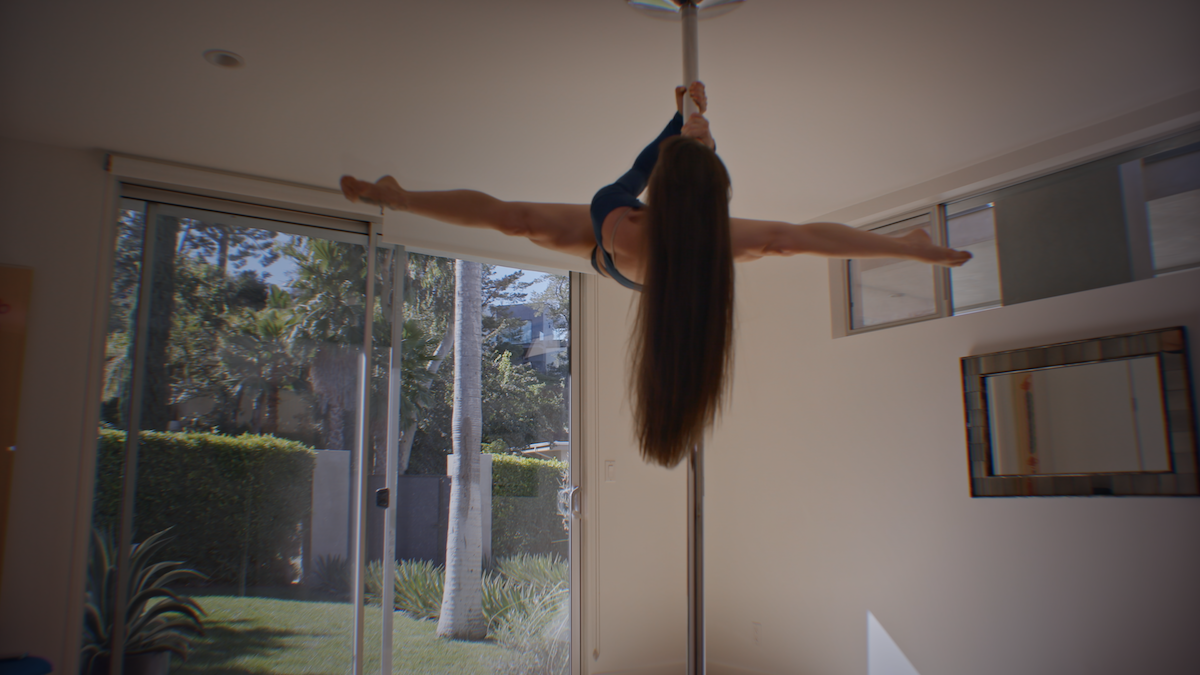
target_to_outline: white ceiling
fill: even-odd
[[[373,178],[389,171],[412,189],[478,188],[508,199],[587,202],[595,189],[616,177],[673,112],[672,88],[681,75],[678,25],[648,19],[617,0],[410,1],[224,0],[167,3],[160,0],[4,0],[0,5],[0,135],[68,147],[97,148],[317,185],[333,186],[342,172]],[[803,220],[919,183],[1026,146],[1200,89],[1200,3],[1195,0],[750,0],[734,13],[700,24],[701,73],[709,88],[713,130],[734,180],[736,215]],[[200,54],[211,47],[233,50],[246,58],[245,68],[227,71],[207,64]]]

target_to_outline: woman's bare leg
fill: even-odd
[[[343,193],[351,201],[378,204],[394,210],[406,211],[453,225],[493,229],[507,235],[523,237],[540,246],[579,257],[589,258],[595,245],[588,205],[502,201],[484,193],[472,190],[457,190],[418,192],[405,190],[389,175],[373,183],[343,175],[341,182]]]
[[[785,255],[806,254],[842,258],[874,258],[887,257],[904,258],[932,264],[960,266],[972,257],[970,253],[934,244],[928,234],[920,228],[898,237],[878,234],[834,223],[821,222],[798,225],[778,222],[733,218],[731,222],[731,236],[736,260],[751,260],[770,255]]]

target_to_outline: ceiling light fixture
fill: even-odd
[[[216,66],[224,68],[233,69],[239,68],[245,65],[245,60],[239,55],[231,51],[218,49],[210,49],[203,53],[204,58],[210,63]]]

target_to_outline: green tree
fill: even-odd
[[[215,265],[222,275],[228,274],[230,263],[237,270],[243,269],[247,264],[254,262],[264,267],[272,264],[280,258],[281,252],[276,245],[278,232],[253,228],[244,228],[218,223],[208,223],[193,219],[180,219],[181,227],[177,250],[179,254],[189,254],[200,257]]]
[[[350,449],[353,444],[353,416],[356,405],[356,387],[365,320],[366,261],[363,247],[320,239],[304,239],[285,246],[282,251],[297,264],[297,277],[292,284],[297,320],[293,335],[297,346],[303,350],[309,364],[309,380],[318,400],[318,411],[322,424],[324,447],[331,449]]]
[[[509,352],[500,351],[494,353],[483,362],[482,410],[484,442],[495,446],[498,441],[503,448],[520,448],[538,442],[566,439],[567,433],[563,411],[562,382],[537,372],[531,365],[515,363]]]
[[[236,391],[239,378],[230,372],[228,365],[222,357],[226,340],[236,323],[244,321],[244,316],[260,311],[266,306],[271,289],[257,272],[245,271],[233,277],[224,276],[215,266],[196,256],[178,256],[175,269],[175,300],[169,356],[172,393],[170,403],[176,405],[189,401],[208,401],[210,405],[181,420],[187,429],[232,433],[248,430],[248,426],[239,424],[239,398]]]
[[[299,319],[291,308],[291,296],[277,287],[273,287],[266,307],[258,311],[245,313],[230,326],[230,332],[224,340],[221,360],[237,381],[236,394],[239,401],[249,399],[251,403],[250,433],[278,434],[280,392],[287,387],[294,387],[301,378],[302,373],[301,360],[296,352],[293,336]]]
[[[447,258],[411,253],[408,257],[405,308],[406,320],[421,331],[428,356],[419,373],[406,367],[406,387],[412,386],[413,392],[407,396],[420,401],[423,405],[410,407],[414,414],[406,420],[400,441],[399,456],[400,473],[445,474],[445,449],[450,447],[450,421],[452,389],[445,371],[441,371],[443,364],[453,362],[452,351],[454,344],[454,261]],[[406,336],[406,360],[410,353]]]

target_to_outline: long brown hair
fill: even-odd
[[[677,136],[664,140],[648,186],[647,259],[641,296],[633,337],[631,388],[635,399],[635,426],[643,458],[666,467],[677,465],[702,438],[705,431],[720,410],[729,386],[732,358],[734,276],[728,207],[730,183],[726,168],[714,152],[694,139]]]

